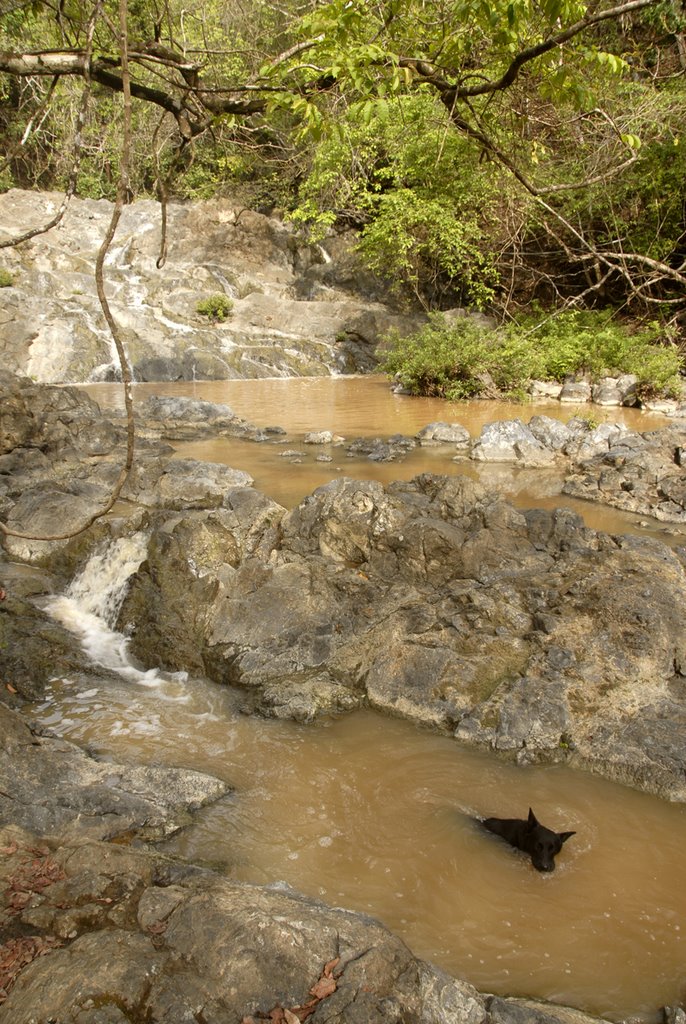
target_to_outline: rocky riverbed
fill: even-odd
[[[186,824],[197,807],[229,796],[225,783],[194,771],[101,763],[70,743],[30,732],[20,710],[56,674],[86,681],[107,678],[107,669],[93,665],[72,635],[46,613],[45,597],[60,591],[93,553],[123,538],[139,537],[144,545],[117,620],[143,664],[200,673],[243,689],[245,711],[304,720],[367,705],[431,726],[524,763],[563,761],[673,800],[686,800],[686,649],[682,610],[686,603],[686,550],[643,538],[596,533],[568,510],[520,512],[465,476],[429,474],[391,486],[341,479],[319,489],[290,512],[254,490],[249,477],[226,467],[173,459],[169,441],[219,429],[268,444],[281,435],[253,427],[223,408],[179,402],[143,409],[135,473],[116,512],[69,542],[7,538],[0,559],[0,736],[5,784],[0,799],[3,885],[0,985],[9,993],[2,1012],[11,1024],[54,1018],[64,1024],[259,1020],[275,1008],[316,1021],[501,1022],[586,1019],[573,1011],[483,995],[421,962],[376,922],[274,889],[244,886],[129,844],[159,838]],[[125,438],[121,420],[107,418],[79,391],[43,387],[5,373],[0,382],[0,513],[11,528],[29,534],[66,530],[96,510],[118,473]],[[442,444],[450,467],[454,458],[525,460],[529,466],[560,460],[600,500],[629,494],[642,514],[683,523],[683,430],[678,425],[644,435],[580,421],[564,427],[542,423],[498,425],[472,442],[453,426],[431,425],[416,438],[378,441],[400,450],[408,444]],[[312,445],[341,444],[343,439],[318,437]]]

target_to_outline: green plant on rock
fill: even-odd
[[[7,270],[3,268],[0,268],[0,287],[8,287],[12,286],[14,282],[14,278],[12,274]]]
[[[196,306],[196,312],[203,316],[205,316],[213,323],[225,321],[232,311],[234,302],[223,293],[217,293],[199,301]]]

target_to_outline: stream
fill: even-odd
[[[231,795],[199,813],[195,824],[163,844],[166,851],[207,863],[240,880],[261,883],[283,882],[331,904],[368,912],[399,934],[415,953],[488,992],[544,998],[615,1020],[657,1021],[660,1005],[680,1003],[686,995],[686,890],[680,883],[686,839],[686,808],[562,767],[519,767],[408,723],[365,711],[307,726],[241,715],[241,694],[183,674],[141,669],[130,659],[126,639],[111,629],[129,577],[144,556],[146,537],[138,534],[94,555],[65,594],[51,599],[50,613],[78,636],[93,660],[116,671],[119,682],[106,688],[62,679],[52,681],[45,700],[28,709],[33,720],[105,758],[192,767],[218,776],[234,787]],[[479,403],[450,408],[445,402],[394,397],[378,378],[317,379],[136,386],[137,401],[149,393],[184,394],[229,404],[240,415],[260,425],[281,424],[292,441],[308,430],[331,429],[347,436],[410,434],[434,420],[459,421],[477,434],[483,422],[553,411]],[[561,504],[557,474],[451,463],[443,449],[418,449],[402,464],[374,464],[364,459],[318,464],[316,450],[304,452],[302,462],[286,465],[278,446],[219,439],[180,446],[183,454],[226,462],[253,474],[256,486],[289,507],[324,480],[342,474],[389,480],[425,471],[477,473],[521,505]],[[526,816],[529,805],[550,828],[575,831],[551,875],[538,874],[525,858],[479,828],[475,816]],[[609,530],[646,529],[633,517],[564,500],[587,513],[588,525]],[[627,410],[606,414],[644,431],[662,425],[665,419]],[[119,390],[109,384],[87,387],[103,406],[117,404]],[[554,405],[562,419],[580,412]],[[659,523],[648,530],[664,536]]]

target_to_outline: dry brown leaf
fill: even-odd
[[[337,989],[337,983],[335,979],[322,977],[318,981],[310,990],[310,994],[321,1000],[331,995]]]
[[[8,692],[13,693],[11,694],[15,694],[19,691],[11,684],[6,682],[5,686]]]
[[[300,1018],[294,1013],[290,1010],[284,1007],[284,1019],[287,1024],[301,1024]]]
[[[324,977],[331,977],[334,969],[340,962],[340,957],[338,956],[326,963],[323,970]]]

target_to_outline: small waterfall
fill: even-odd
[[[52,598],[45,607],[49,614],[80,639],[82,646],[93,662],[141,685],[155,687],[167,682],[185,679],[186,673],[164,674],[155,669],[144,671],[134,663],[129,653],[129,643],[126,637],[115,631],[114,626],[126,593],[128,581],[144,559],[147,551],[147,536],[141,532],[129,537],[120,538],[93,554],[63,595]]]

